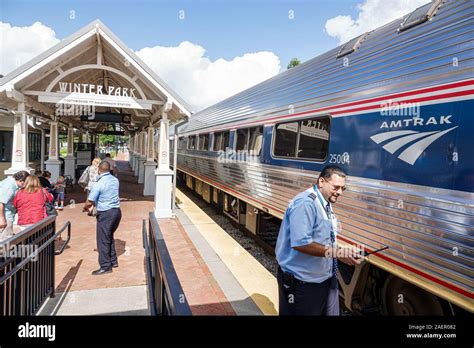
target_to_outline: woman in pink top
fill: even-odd
[[[47,217],[45,205],[46,200],[53,202],[53,196],[45,189],[43,189],[37,176],[35,175],[29,175],[25,181],[24,187],[18,191],[13,201],[13,205],[17,209],[18,217],[18,224],[21,230],[23,230],[32,225],[37,223]]]

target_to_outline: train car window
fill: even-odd
[[[256,127],[249,130],[250,135],[249,144],[249,149],[250,155],[254,156],[258,156],[260,155],[263,141],[263,128],[261,125],[260,127]]]
[[[279,124],[274,128],[276,129],[274,147],[274,156],[291,157],[295,157],[296,153],[296,148],[298,132],[298,122],[292,122],[290,123]]]
[[[223,132],[222,139],[221,150],[226,151],[227,148],[229,147],[230,133],[229,131],[225,131],[227,132]]]
[[[329,136],[330,120],[328,116],[323,118],[304,120],[300,121],[300,127],[297,157],[300,158],[304,158],[320,160],[324,160],[327,156],[329,144]]]
[[[220,150],[221,146],[222,137],[222,133],[214,133],[214,138],[213,151],[217,151],[216,152]]]
[[[207,134],[201,134],[203,135],[199,135],[199,150],[201,150],[208,151],[209,147],[209,135]]]
[[[231,132],[228,131],[224,132],[214,133],[214,138],[213,151],[220,151],[220,150],[224,151],[229,147],[230,133]]]
[[[186,149],[187,139],[188,138],[182,137],[180,138],[179,139],[178,148],[179,150],[183,150]]]
[[[190,136],[188,139],[188,149],[191,150],[195,150],[196,148],[196,136]]]
[[[249,130],[250,129],[238,129],[236,133],[237,137],[236,146],[235,150],[237,151],[242,150],[248,150]]]

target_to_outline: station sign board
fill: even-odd
[[[58,82],[59,89],[54,92],[40,95],[38,97],[39,102],[66,104],[99,106],[151,110],[153,104],[149,101],[137,98],[135,88],[130,88],[110,86],[107,88],[101,85],[73,83],[67,82]]]
[[[100,112],[95,112],[89,115],[81,115],[80,117],[81,121],[94,122],[111,123],[115,123],[130,124],[131,122],[131,115],[129,114],[122,113]]]

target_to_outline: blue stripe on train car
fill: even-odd
[[[265,127],[265,137],[262,161],[266,164],[309,170],[320,171],[326,164],[335,163],[341,165],[353,176],[469,192],[474,192],[474,118],[470,114],[474,108],[474,100],[469,100],[421,106],[418,120],[413,120],[413,116],[382,115],[379,111],[365,114],[333,118],[330,133],[329,155],[325,162],[321,163],[277,159],[270,156],[273,127]]]

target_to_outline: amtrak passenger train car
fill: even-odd
[[[387,250],[371,255],[361,266],[341,268],[339,276],[343,303],[350,310],[364,313],[380,310],[388,314],[425,314],[444,315],[473,310],[474,228],[474,60],[473,30],[474,1],[436,0],[395,21],[353,39],[345,44],[214,105],[192,116],[187,123],[176,128],[177,163],[178,177],[210,203],[220,208],[259,239],[274,246],[282,216],[291,199],[314,183],[321,169],[328,164],[338,164],[348,172],[348,188],[334,207],[342,226],[338,242],[364,246],[369,251],[388,246]]]

